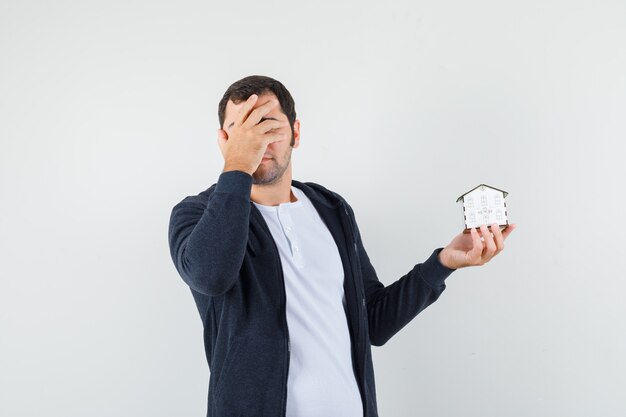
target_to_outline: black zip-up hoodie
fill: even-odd
[[[263,216],[250,199],[253,176],[243,171],[227,171],[220,174],[217,183],[195,196],[188,196],[174,206],[171,214],[168,235],[171,255],[177,271],[191,290],[204,326],[204,345],[210,372],[207,417],[285,417],[290,348],[286,316],[284,278],[278,249]],[[346,310],[351,339],[353,368],[363,403],[364,417],[378,417],[371,345],[381,346],[423,310],[437,299],[446,287],[444,281],[456,269],[450,269],[441,264],[437,256],[443,248],[436,248],[425,262],[416,265],[405,275],[386,287],[380,282],[364,248],[352,208],[340,195],[314,183],[292,180],[292,185],[302,190],[311,201],[333,236],[343,263]]]

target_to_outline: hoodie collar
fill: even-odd
[[[309,199],[315,200],[324,205],[331,208],[336,208],[344,204],[343,198],[336,193],[331,191],[319,184],[312,182],[302,182],[292,179],[292,186],[296,187],[303,191]]]

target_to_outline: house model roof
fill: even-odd
[[[476,189],[482,186],[484,186],[502,192],[505,198],[508,194],[508,192],[499,189],[488,185],[486,184],[480,184],[467,192],[461,195],[456,201],[457,202],[461,201],[465,195],[469,194],[470,193]]]

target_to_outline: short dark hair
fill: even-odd
[[[282,112],[286,115],[289,121],[292,133],[291,147],[294,143],[293,132],[293,128],[296,118],[295,103],[290,93],[282,83],[270,77],[259,75],[250,75],[239,80],[230,85],[224,94],[218,105],[218,115],[220,128],[224,128],[225,113],[227,102],[231,99],[236,105],[246,100],[253,94],[261,95],[267,92],[272,92],[277,98],[281,107]]]

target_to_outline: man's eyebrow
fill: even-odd
[[[258,122],[260,123],[266,120],[273,120],[277,121],[279,120],[273,117],[264,117]],[[228,126],[227,128],[231,128],[234,124],[234,122],[231,122]]]

